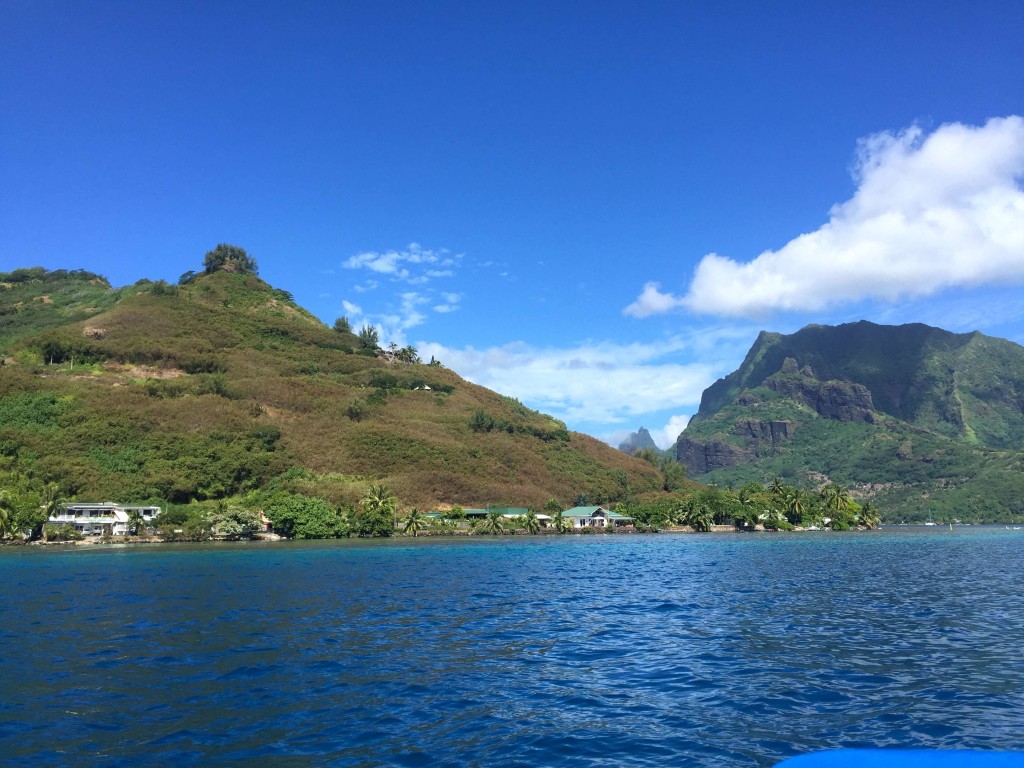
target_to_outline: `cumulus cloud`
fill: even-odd
[[[362,314],[362,309],[360,306],[346,300],[342,300],[342,305],[348,316],[357,317]]]
[[[605,342],[588,343],[572,348],[541,348],[520,341],[480,350],[470,347],[462,349],[448,348],[436,343],[421,343],[420,352],[425,358],[432,355],[470,381],[519,399],[537,409],[574,424],[614,424],[654,411],[693,405],[699,402],[701,392],[723,372],[718,362],[679,363],[671,360],[676,352],[693,348],[693,340],[678,338],[656,343],[617,344]]]
[[[685,428],[689,422],[692,414],[672,415],[667,424],[659,430],[652,431],[651,435],[657,446],[662,449],[667,449],[674,445],[679,435]]]
[[[648,283],[640,297],[623,311],[638,318],[683,307],[695,312],[738,317],[762,317],[775,310],[816,311],[832,305],[869,299],[891,302],[910,297],[927,296],[948,288],[1024,282],[1024,117],[991,118],[983,127],[947,123],[928,135],[916,125],[898,133],[884,132],[859,141],[853,175],[858,187],[852,199],[832,207],[828,221],[815,231],[796,237],[777,251],[766,251],[746,264],[715,253],[705,255],[696,269],[688,292],[681,298],[660,291],[656,283]]]
[[[643,291],[636,301],[628,306],[623,310],[624,314],[640,318],[656,314],[661,314],[683,305],[683,300],[666,293],[660,292],[660,285],[655,282],[647,282],[644,287]]]

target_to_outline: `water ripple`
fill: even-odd
[[[0,668],[0,752],[11,765],[95,765],[269,762],[283,765],[766,766],[793,754],[834,747],[1019,748],[1024,742],[1024,670],[1018,641],[1024,636],[1024,554],[1018,537],[976,527],[970,531],[794,536],[660,536],[215,546],[51,552],[0,551],[3,664]]]

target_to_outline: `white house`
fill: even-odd
[[[564,511],[563,516],[567,521],[571,521],[574,528],[583,528],[588,527],[601,528],[609,526],[619,526],[632,525],[635,519],[598,506],[575,507]]]
[[[124,505],[113,502],[76,502],[63,504],[58,512],[50,515],[47,522],[54,525],[70,525],[80,533],[88,535],[124,535],[128,533],[130,517],[135,510],[140,512],[144,523],[150,523],[162,510],[159,506]]]

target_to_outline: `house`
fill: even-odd
[[[129,522],[133,512],[140,512],[144,523],[149,523],[162,511],[159,506],[124,505],[113,502],[76,502],[63,504],[60,510],[50,515],[47,522],[53,525],[69,525],[80,533],[88,535],[126,535],[129,530]]]
[[[623,515],[599,506],[584,506],[568,509],[563,512],[563,518],[571,522],[574,528],[584,528],[588,527],[601,528],[609,526],[619,527],[633,524],[634,518]]]
[[[529,512],[529,508],[503,507],[490,507],[485,509],[471,508],[463,509],[463,517],[467,520],[482,520],[487,518],[490,513],[495,512],[499,514],[503,519],[505,523],[519,518],[523,518],[527,516]],[[540,523],[541,527],[548,527],[551,519],[550,516],[543,514],[536,514],[536,518]]]
[[[497,507],[491,507],[484,509],[464,509],[463,514],[466,519],[483,519],[487,517],[489,513],[496,512],[504,518],[509,519],[528,515],[529,510],[525,508]]]

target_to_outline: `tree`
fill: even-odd
[[[137,509],[132,509],[128,516],[128,531],[130,535],[137,536],[143,530],[145,523],[141,510]]]
[[[213,513],[207,516],[213,533],[231,538],[249,538],[261,528],[258,511],[228,504],[224,501],[219,501]],[[303,507],[293,526],[292,534],[298,538],[330,538],[339,534],[338,521],[334,519],[337,513],[330,505],[320,505],[314,504]],[[314,519],[319,515],[321,519]]]
[[[564,517],[564,513],[561,509],[557,509],[553,515],[552,524],[556,531],[560,534],[567,533],[572,527],[572,523]]]
[[[881,521],[880,517],[874,505],[870,502],[866,502],[861,509],[860,514],[860,523],[867,528],[871,529],[879,526]]]
[[[361,328],[358,337],[360,348],[366,350],[376,350],[378,345],[379,337],[378,331],[371,325],[365,324]]]
[[[538,534],[541,527],[540,521],[535,511],[531,507],[522,519],[522,526],[531,534]]]
[[[59,513],[62,509],[62,495],[59,487],[57,483],[50,482],[43,486],[40,502],[41,509],[47,519]]]
[[[382,484],[372,484],[360,502],[357,518],[357,532],[360,537],[389,537],[393,534],[395,514],[397,509],[397,500],[391,489]]]
[[[802,522],[806,509],[802,493],[796,488],[788,487],[784,497],[784,504],[786,517],[789,522],[794,525],[798,525]]]
[[[422,362],[418,354],[418,350],[414,345],[409,345],[397,351],[397,358],[402,362],[408,364],[418,363]]]
[[[685,485],[686,477],[686,467],[674,459],[670,456],[665,455],[660,458],[659,466],[663,475],[663,489],[668,492],[674,492],[679,490]]]
[[[0,491],[0,539],[13,535],[15,528],[16,503],[14,497],[11,492],[5,489]]]
[[[403,533],[410,535],[415,537],[423,525],[423,517],[417,508],[414,507],[410,512],[405,521],[403,528]]]
[[[504,533],[504,519],[501,513],[492,508],[481,523],[480,527],[483,533],[494,535],[500,535]]]
[[[336,319],[333,325],[333,330],[339,333],[352,333],[352,329],[351,324],[348,318],[343,316]]]
[[[301,539],[318,539],[343,537],[348,535],[349,527],[344,515],[326,500],[293,493],[285,493],[275,496],[265,507],[265,513],[272,523],[274,530],[285,536]]]
[[[633,457],[641,459],[655,466],[657,466],[659,462],[659,454],[654,449],[647,447],[643,448],[638,448],[632,453]]]
[[[698,503],[688,504],[683,511],[681,521],[684,525],[688,525],[695,530],[700,532],[705,535],[715,523],[715,518],[710,509]]]
[[[258,269],[255,261],[243,248],[223,243],[217,245],[214,249],[206,253],[203,261],[206,274],[211,274],[218,270],[234,271],[243,274],[258,274]]]

